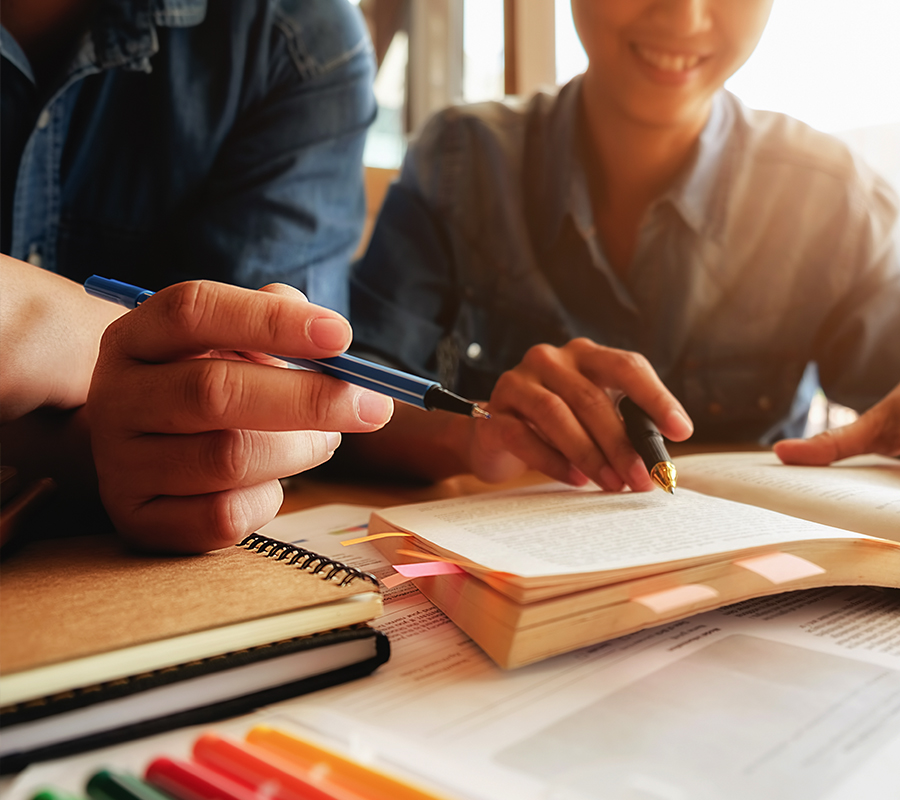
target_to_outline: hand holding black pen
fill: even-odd
[[[605,347],[581,337],[558,347],[544,344],[532,347],[515,367],[500,375],[487,405],[492,417],[490,425],[470,425],[473,441],[466,459],[476,476],[489,481],[509,480],[527,469],[537,470],[559,481],[579,486],[591,480],[607,491],[618,491],[627,486],[635,491],[649,491],[656,485],[644,462],[629,439],[615,399],[626,394],[657,423],[659,433],[672,441],[686,440],[694,430],[681,404],[668,390],[646,358],[636,353]]]

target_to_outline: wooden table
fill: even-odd
[[[543,483],[550,479],[536,472],[530,472],[515,480],[501,484],[488,484],[470,475],[461,475],[430,484],[399,483],[395,481],[383,482],[345,481],[323,480],[303,474],[283,480],[285,500],[279,513],[286,513],[331,503],[353,504],[382,507],[469,495]],[[669,445],[670,456],[677,461],[678,456],[695,453],[766,449],[754,443],[740,444],[697,444],[685,443]]]

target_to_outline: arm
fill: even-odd
[[[874,453],[890,456],[900,456],[900,383],[896,388],[854,422],[844,427],[826,431],[807,440],[791,439],[778,442],[774,447],[775,452],[784,463],[793,464],[825,465],[837,460],[859,454]]]
[[[376,113],[373,89],[374,67],[368,37],[358,9],[343,3],[273,4],[274,15],[267,54],[267,73],[256,77],[258,83],[229,134],[190,213],[179,224],[166,251],[177,258],[182,279],[207,278],[254,288],[276,281],[299,287],[316,303],[347,313],[346,271],[362,230],[365,212],[362,155],[367,129]]]
[[[145,548],[192,552],[214,549],[232,544],[273,517],[283,500],[278,478],[301,472],[330,458],[342,439],[339,433],[372,431],[389,420],[393,403],[384,397],[316,373],[274,367],[264,353],[303,357],[324,357],[340,354],[351,341],[350,325],[337,313],[311,304],[298,291],[282,286],[255,292],[212,282],[193,282],[166,288],[111,325],[104,336],[86,407],[101,498],[119,533]]]
[[[76,408],[85,402],[102,334],[109,323],[123,314],[125,310],[87,295],[82,286],[62,277],[4,255],[0,255],[0,375],[0,422],[8,423],[41,408],[65,410]]]
[[[665,387],[646,360],[638,354],[604,347],[584,339],[577,339],[560,348],[544,345],[533,346],[519,365],[502,375],[486,406],[492,417],[486,421],[399,407],[394,420],[374,436],[352,437],[353,456],[370,466],[376,465],[397,473],[411,474],[435,479],[469,471],[487,482],[506,481],[532,468],[560,481],[580,486],[590,479],[606,490],[616,491],[627,485],[639,492],[654,488],[646,468],[628,440],[612,398],[622,392],[629,396],[654,419],[663,435],[678,442],[689,437],[693,429],[686,412]]]
[[[531,467],[561,481],[578,484],[590,479],[609,489],[619,489],[626,483],[637,490],[653,487],[644,464],[630,445],[609,393],[626,392],[654,418],[662,434],[681,441],[693,432],[686,414],[642,356],[600,346],[582,338],[558,348],[547,345],[533,346],[518,365],[501,375],[489,399],[490,421],[473,420],[399,406],[393,423],[372,437],[351,437],[350,450],[356,463],[401,474],[436,479],[468,471],[487,481],[503,481]],[[453,329],[463,290],[456,284],[451,227],[431,210],[416,186],[415,170],[405,169],[401,184],[390,189],[365,258],[355,266],[351,286],[352,316],[359,350],[373,352],[413,372],[433,375],[437,370],[437,349]]]

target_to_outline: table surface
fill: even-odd
[[[362,481],[339,481],[323,480],[303,474],[282,480],[285,497],[280,513],[287,513],[332,503],[351,504],[381,507],[470,495],[548,482],[548,478],[536,472],[529,472],[515,480],[500,484],[488,484],[470,475],[461,475],[430,484],[399,483],[395,481],[378,482]],[[738,444],[685,444],[670,444],[668,448],[672,458],[695,453],[768,449],[754,443]]]

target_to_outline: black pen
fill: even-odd
[[[641,457],[653,480],[668,493],[673,494],[677,480],[676,469],[667,452],[663,438],[652,419],[628,397],[622,397],[619,402],[618,409],[625,424],[626,432],[631,443]]]

